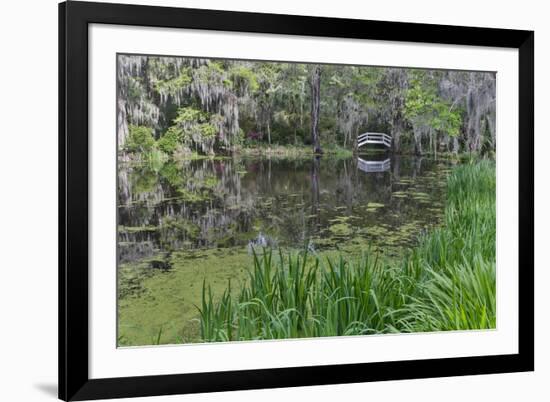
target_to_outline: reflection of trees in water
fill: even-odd
[[[421,157],[414,157],[412,163],[412,173],[411,175],[414,180],[421,171],[422,166],[422,162],[423,158]]]
[[[353,158],[352,160],[345,160],[343,163],[343,171],[341,182],[344,189],[344,196],[347,214],[351,214],[352,212],[353,203],[354,197],[353,190],[357,184],[357,159]]]
[[[321,225],[320,193],[319,185],[320,165],[320,156],[316,155],[313,159],[311,165],[311,212],[314,217],[313,224],[314,225],[312,234],[316,234],[319,232]]]
[[[391,160],[391,165],[392,177],[393,181],[397,182],[401,179],[402,169],[405,176],[409,176],[413,179],[418,176],[422,176],[425,172],[422,167],[422,163],[425,158],[421,156],[403,157],[400,155],[392,155]],[[428,169],[432,169],[432,167],[428,166]]]
[[[166,251],[204,247],[227,247],[247,244],[261,232],[283,246],[302,244],[311,237],[318,236],[338,217],[346,216],[356,218],[356,224],[372,224],[373,220],[389,221],[388,215],[397,212],[403,215],[398,221],[407,220],[414,213],[415,203],[392,205],[392,192],[400,177],[415,177],[423,174],[420,160],[402,162],[396,156],[392,161],[393,172],[367,174],[357,169],[356,159],[339,160],[325,157],[316,157],[310,160],[229,159],[188,161],[182,165],[169,164],[156,171],[143,167],[120,166],[118,186],[119,210],[119,240],[127,247],[139,242],[145,251],[154,248]],[[371,201],[389,206],[375,216],[366,214],[365,208]],[[132,253],[126,253],[127,259],[132,259]],[[153,246],[143,247],[147,242]]]
[[[392,158],[393,174],[393,179],[397,181],[401,180],[400,179],[400,172],[401,160],[400,156],[395,156]]]
[[[253,207],[251,198],[242,196],[240,183],[241,179],[238,168],[234,166],[232,161],[206,161],[199,160],[179,166],[173,165],[156,173],[145,167],[119,169],[119,241],[126,244],[150,242],[158,249],[169,250],[202,247],[216,245],[216,241],[223,238],[229,228],[236,232],[251,230],[252,221],[246,211]],[[149,183],[146,187],[141,185],[144,180]]]

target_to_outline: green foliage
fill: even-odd
[[[194,74],[193,75],[194,79],[199,81],[204,84],[215,86],[231,87],[231,83],[227,76],[224,65],[221,61],[213,60],[209,60],[207,64],[201,66],[194,70]]]
[[[230,284],[220,299],[215,300],[209,286],[203,283],[201,307],[199,305],[201,338],[206,341],[222,341],[368,334],[377,333],[492,328],[496,327],[495,218],[495,164],[486,161],[457,168],[448,180],[449,202],[445,212],[445,226],[420,238],[420,244],[401,262],[382,262],[368,252],[356,263],[341,258],[335,262],[327,259],[326,266],[317,258],[303,254],[273,257],[272,252],[264,250],[261,255],[254,254],[254,262],[248,283],[235,295]]]
[[[256,94],[261,108],[268,109],[272,107],[275,93],[281,89],[282,83],[280,80],[281,66],[277,63],[260,63],[257,68],[257,76],[258,90]]]
[[[184,137],[184,134],[182,129],[176,126],[171,126],[165,133],[157,142],[159,148],[164,152],[168,154],[172,154],[176,150],[178,145],[181,144]]]
[[[136,100],[140,98],[143,91],[143,79],[140,77],[129,77],[128,82],[128,98],[132,100]]]
[[[245,134],[243,129],[241,128],[240,128],[238,133],[235,137],[233,143],[233,145],[238,147],[242,145],[245,141]]]
[[[179,109],[178,108],[177,117],[172,121],[176,124],[180,124],[192,122],[193,123],[202,123],[208,121],[208,113],[204,112],[198,108],[190,107],[183,107]]]
[[[383,71],[380,69],[368,69],[355,67],[352,71],[352,79],[360,89],[359,91],[354,91],[350,94],[366,109],[375,109],[377,106],[375,95],[377,88],[377,86],[381,79]]]
[[[138,122],[168,136],[159,145],[163,151],[172,156],[177,146],[208,154],[237,149],[244,141],[240,129],[246,134],[252,132],[261,134],[253,144],[304,145],[311,141],[312,108],[311,64],[165,57],[147,57],[131,60],[134,56],[120,56],[128,58],[127,63],[120,64],[123,74],[119,77],[129,122]],[[461,73],[424,70],[376,67],[321,65],[319,131],[323,149],[329,146],[342,146],[351,150],[355,149],[357,133],[367,131],[379,131],[394,135],[396,150],[422,153],[423,143],[428,143],[430,151],[435,152],[446,146],[448,151],[472,146],[488,155],[494,149],[494,136],[485,125],[484,119],[491,119],[490,128],[494,126],[494,103],[490,95],[494,88],[494,78],[488,73],[465,72]],[[200,125],[209,122],[220,135],[219,139],[215,138],[212,128]],[[181,132],[168,132],[172,124],[180,126]],[[221,122],[212,120],[213,115],[221,116]],[[473,114],[472,104],[479,111]],[[412,127],[413,142],[409,141]],[[451,136],[459,141],[448,141]],[[194,123],[183,127],[188,122]]]
[[[252,69],[242,65],[234,65],[229,72],[231,81],[233,85],[234,89],[238,90],[242,94],[248,93],[252,93],[256,92],[259,88],[258,80],[256,75]]]
[[[198,146],[207,153],[212,151],[212,147],[216,140],[216,137],[219,131],[219,127],[223,124],[223,117],[218,114],[210,114],[194,107],[189,106],[178,109],[177,116],[173,121],[174,125],[170,127],[166,134],[161,140],[159,144],[166,152],[173,153],[178,147],[178,145],[187,144],[194,144]]]
[[[128,137],[125,144],[125,149],[130,152],[144,152],[151,151],[155,145],[155,140],[153,136],[153,130],[150,128],[142,126],[130,125]]]
[[[212,138],[216,135],[217,131],[216,127],[209,123],[203,123],[199,125],[199,129],[202,136],[202,137],[207,138]]]
[[[210,60],[208,63],[208,68],[212,74],[213,73],[224,74],[225,72],[224,65],[222,61],[216,60]]]
[[[496,321],[496,179],[494,162],[484,161],[479,163],[460,166],[454,170],[448,181],[448,204],[446,208],[444,226],[425,236],[410,257],[408,267],[421,279],[419,296],[413,300],[408,308],[409,315],[403,322],[406,328],[424,331],[462,329],[495,328]]]
[[[417,73],[413,79],[412,79],[406,95],[405,110],[406,117],[412,120],[420,116],[431,115],[436,98],[435,89],[434,85],[426,85],[420,77],[420,74]]]
[[[174,78],[169,79],[165,80],[159,80],[155,82],[154,86],[157,92],[164,94],[173,95],[177,94],[180,90],[186,87],[190,84],[192,80],[191,71],[191,67],[184,67],[180,69],[180,70],[178,75]]]
[[[457,108],[453,111],[447,102],[437,102],[434,106],[435,112],[433,117],[431,121],[432,126],[437,130],[445,133],[452,137],[456,137],[459,135],[462,124],[462,117],[461,113]]]
[[[436,83],[434,79],[429,77],[423,72],[417,72],[414,75],[406,94],[404,113],[406,118],[413,122],[413,124],[426,125],[440,132],[443,132],[452,137],[458,136],[462,123],[462,116],[459,109],[454,110],[451,104],[437,95]]]

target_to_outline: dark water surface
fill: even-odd
[[[118,205],[119,262],[126,263],[161,254],[168,255],[176,250],[219,249],[240,247],[307,248],[314,252],[326,250],[347,250],[369,247],[391,254],[414,243],[420,233],[439,221],[442,213],[445,193],[445,180],[450,166],[445,162],[426,158],[380,155],[342,159],[326,156],[316,159],[272,159],[260,158],[206,159],[164,163],[160,166],[119,164]]]

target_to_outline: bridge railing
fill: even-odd
[[[368,143],[373,144],[382,144],[390,148],[392,143],[392,137],[389,135],[384,133],[368,132],[359,135],[357,140],[358,142],[358,148]]]

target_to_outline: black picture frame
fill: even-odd
[[[529,31],[344,19],[192,9],[70,1],[59,5],[59,398],[66,400],[81,400],[282,387],[513,372],[534,371],[534,32]],[[519,342],[517,354],[318,366],[98,379],[89,379],[88,320],[88,172],[88,27],[90,23],[159,27],[314,36],[513,48],[519,51],[519,188],[519,258],[518,262],[519,288]]]

